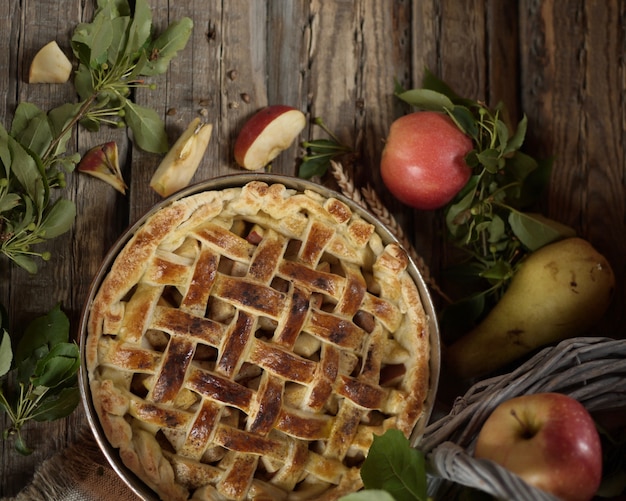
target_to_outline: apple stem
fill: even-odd
[[[529,425],[520,418],[514,408],[510,412],[514,419],[516,419],[520,426],[522,430],[521,437],[525,439],[529,439],[533,437],[533,431]]]

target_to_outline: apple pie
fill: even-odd
[[[332,500],[361,488],[360,468],[375,435],[394,427],[409,436],[426,412],[431,360],[429,317],[411,272],[408,254],[395,242],[385,243],[375,226],[339,197],[327,197],[314,190],[290,188],[284,184],[252,180],[241,186],[199,192],[180,198],[152,213],[123,245],[90,301],[84,350],[91,398],[102,432],[127,467],[164,500]]]

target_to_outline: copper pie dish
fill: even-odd
[[[317,184],[296,178],[264,174],[229,175],[193,186],[161,202],[129,229],[108,253],[92,285],[81,319],[80,338],[82,360],[80,385],[88,422],[109,464],[136,494],[145,500],[228,499],[336,499],[361,487],[359,469],[374,435],[395,427],[417,443],[431,414],[439,376],[439,332],[429,292],[416,266],[385,225],[346,197]]]

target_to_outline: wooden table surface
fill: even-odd
[[[492,103],[503,101],[515,119],[527,113],[530,128],[525,150],[538,157],[556,157],[549,192],[542,201],[545,214],[573,227],[609,259],[618,278],[614,305],[594,333],[615,336],[624,336],[626,227],[625,187],[626,64],[626,1],[609,0],[404,0],[273,0],[269,2],[242,0],[150,0],[156,30],[185,15],[194,19],[194,31],[186,48],[173,62],[168,73],[154,79],[156,90],[138,90],[135,101],[155,109],[165,119],[168,136],[172,142],[193,118],[200,115],[215,125],[211,142],[194,182],[235,172],[232,143],[244,120],[266,103],[292,104],[311,117],[320,116],[344,141],[357,144],[363,159],[354,176],[359,185],[372,181],[436,277],[443,263],[440,214],[410,211],[393,200],[381,184],[377,165],[389,123],[406,110],[392,95],[395,78],[408,88],[419,86],[425,66],[449,83],[459,94]],[[92,146],[111,140],[117,141],[129,190],[125,197],[97,179],[75,172],[69,175],[64,195],[76,201],[77,217],[73,230],[47,245],[53,257],[33,276],[0,259],[0,301],[8,310],[13,330],[19,331],[31,317],[41,315],[60,302],[71,319],[74,335],[89,285],[104,255],[124,229],[160,200],[147,184],[161,157],[133,148],[124,130],[106,129],[93,133],[77,129],[70,146],[81,154]],[[45,108],[76,100],[72,85],[27,85],[29,63],[37,50],[53,39],[70,56],[69,39],[77,23],[91,20],[96,0],[11,0],[0,2],[0,114],[4,127],[9,127],[17,102],[29,101]],[[27,425],[24,436],[36,449],[26,458],[15,453],[10,442],[0,442],[0,495],[13,495],[30,480],[34,467],[73,440],[86,422],[81,407],[68,418],[57,422]],[[273,172],[296,174],[296,145],[273,164]],[[307,126],[301,138],[317,133]]]

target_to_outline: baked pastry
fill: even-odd
[[[125,465],[164,500],[276,500],[335,499],[362,486],[359,471],[374,435],[394,427],[409,436],[425,410],[429,384],[430,346],[428,320],[416,285],[409,272],[406,252],[395,243],[385,244],[373,226],[338,198],[327,198],[314,191],[289,189],[283,184],[252,181],[241,187],[201,192],[177,200],[153,213],[121,249],[89,306],[85,354],[91,398],[104,434]]]

